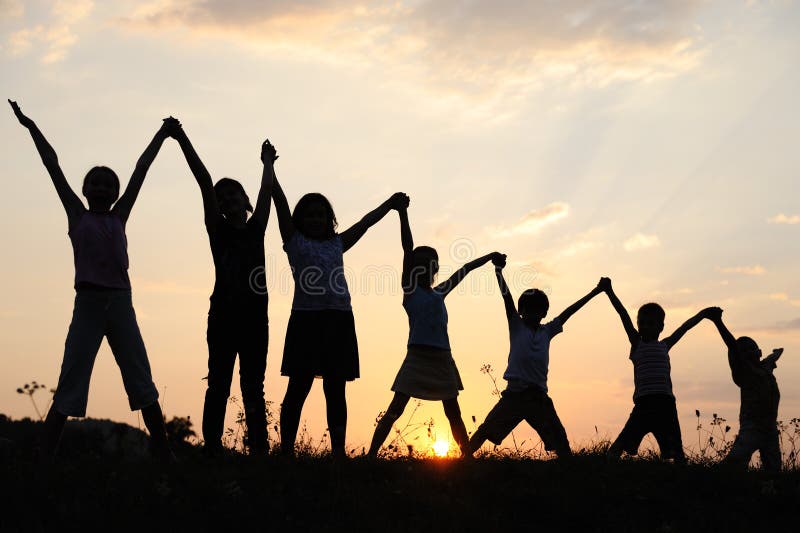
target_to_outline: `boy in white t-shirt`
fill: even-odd
[[[559,457],[570,456],[571,452],[566,432],[547,393],[547,377],[549,362],[549,349],[551,338],[561,332],[564,324],[571,316],[597,295],[603,292],[599,285],[582,298],[567,308],[551,322],[541,324],[549,309],[549,301],[546,294],[538,289],[528,289],[519,297],[517,310],[502,273],[505,262],[503,257],[494,262],[497,279],[504,301],[510,336],[510,349],[507,368],[503,376],[508,383],[499,400],[470,439],[465,455],[471,456],[487,439],[497,445],[524,419],[539,433],[547,451],[555,451]]]

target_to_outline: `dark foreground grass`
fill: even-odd
[[[321,456],[290,461],[274,456],[259,459],[237,456],[211,461],[188,449],[178,464],[166,468],[146,459],[71,457],[45,469],[26,458],[4,456],[0,470],[3,487],[0,531],[113,530],[120,531],[299,530],[414,531],[635,531],[797,531],[800,526],[800,472],[787,472],[773,478],[758,472],[737,472],[717,467],[672,465],[653,461],[628,460],[609,464],[601,455],[586,455],[563,461],[541,461],[512,459],[446,460],[369,460],[358,458],[337,463]]]

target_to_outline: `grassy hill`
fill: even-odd
[[[206,460],[194,446],[183,446],[178,464],[166,468],[140,455],[118,452],[98,442],[94,448],[67,434],[73,445],[55,465],[43,467],[32,460],[28,447],[14,444],[28,439],[37,426],[34,422],[1,420],[0,438],[9,439],[14,430],[19,440],[6,440],[0,459],[0,477],[4,486],[0,519],[0,532],[70,529],[203,531],[227,529],[288,530],[427,531],[511,531],[520,529],[542,531],[796,531],[800,525],[800,472],[795,470],[772,477],[757,471],[737,472],[714,465],[679,466],[652,460],[626,460],[609,464],[601,454],[585,453],[568,460],[547,461],[493,457],[466,462],[450,459],[399,459],[370,461],[361,457],[338,463],[321,454],[290,461],[277,456],[254,459],[234,453],[220,460]]]

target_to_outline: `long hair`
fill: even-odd
[[[301,197],[297,203],[292,214],[292,221],[295,228],[303,235],[307,237],[307,229],[305,226],[305,214],[308,209],[315,204],[323,206],[327,216],[326,231],[324,237],[326,239],[334,237],[338,224],[332,205],[326,197],[320,193],[308,193]]]
[[[420,286],[427,285],[432,282],[436,273],[431,271],[433,262],[438,260],[438,253],[433,247],[427,246],[418,246],[413,249],[411,269],[409,282],[411,283],[411,289],[415,289]]]
[[[217,182],[214,186],[214,191],[217,195],[219,191],[227,188],[237,190],[243,195],[247,202],[246,211],[251,212],[251,214],[254,210],[248,196],[240,182],[232,178],[224,177],[217,181]]]

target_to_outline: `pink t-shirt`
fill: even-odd
[[[85,211],[81,216],[69,233],[73,248],[75,269],[75,289],[85,286],[119,289],[131,289],[128,271],[127,240],[123,223],[119,216],[113,212],[101,213]]]

